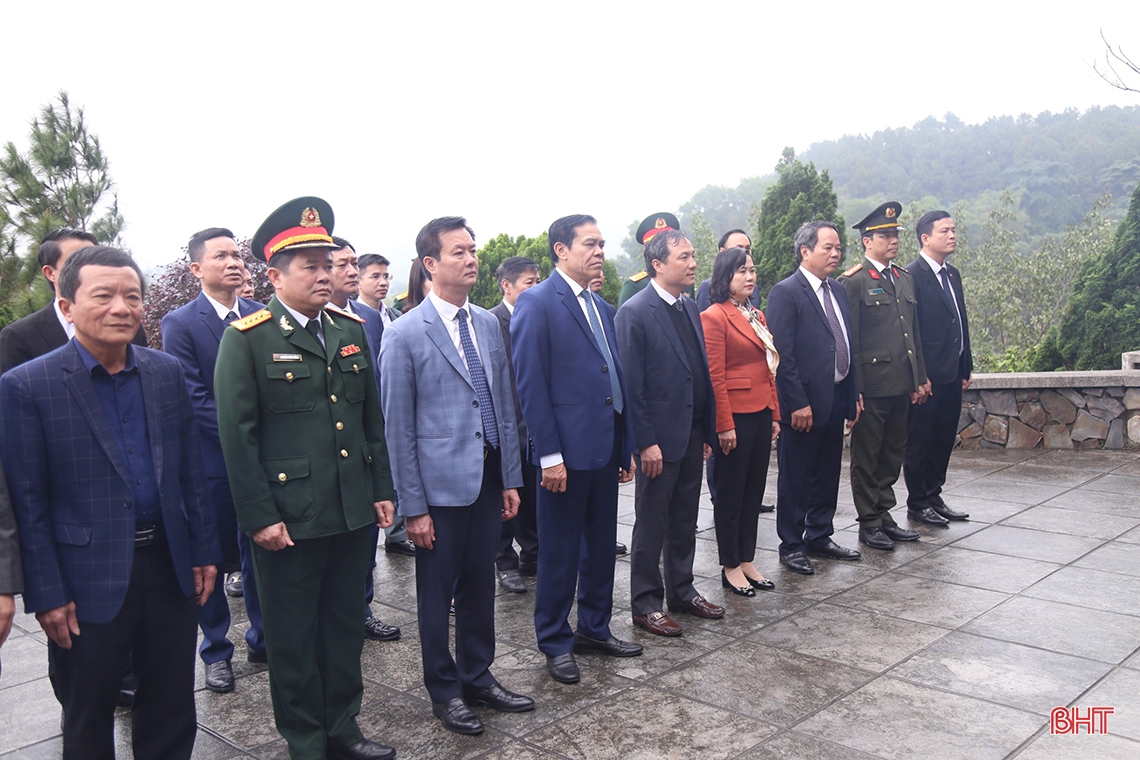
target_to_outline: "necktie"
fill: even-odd
[[[231,310],[226,315],[223,321],[228,325],[239,318],[235,312]]]
[[[946,266],[944,265],[940,270],[939,275],[944,293],[957,318],[959,335],[959,355],[961,355],[964,349],[964,340],[961,316],[957,303],[950,285]]]
[[[676,311],[683,313],[684,309],[683,310],[683,305],[680,298],[679,298],[674,301],[673,306]]]
[[[457,313],[457,318],[461,343],[464,353],[470,379],[477,395],[485,440],[491,447],[498,448],[499,440],[492,398],[478,353],[471,338],[468,323],[468,315],[466,309],[461,308]]]
[[[620,414],[623,410],[624,404],[615,364],[591,296],[591,292],[587,289],[583,289],[580,295],[585,301],[591,328],[596,342],[605,360],[611,386],[611,395],[615,411]]]
[[[306,324],[306,329],[324,348],[325,344],[323,337],[319,317],[308,320]]]
[[[850,359],[848,348],[843,328],[839,321],[832,302],[829,284],[825,279],[821,286],[823,293],[823,303],[828,322],[835,341],[836,351],[836,368],[838,375],[845,378],[848,372]]]

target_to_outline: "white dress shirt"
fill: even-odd
[[[234,305],[231,307],[227,307],[210,296],[204,291],[202,291],[207,300],[213,307],[221,321],[226,322],[227,315],[231,312],[240,317],[238,297],[234,297]]]
[[[843,340],[847,345],[849,360],[848,367],[850,372],[850,367],[854,360],[847,336],[847,327],[842,312],[829,285],[827,292],[831,300],[834,311],[844,333]],[[823,298],[824,298],[823,281],[801,265],[800,270],[807,279],[821,306],[826,314]],[[840,374],[836,357],[836,366],[834,379],[835,383],[839,383],[845,378],[847,373]]]
[[[293,309],[278,297],[278,299],[289,313],[299,324],[302,329],[307,329],[307,325],[310,320],[307,316]],[[322,346],[325,346],[324,332],[323,325],[318,315],[316,319],[319,327],[318,334],[318,338]]]
[[[475,332],[471,317],[470,303],[466,298],[462,306],[457,306],[448,302],[441,298],[432,290],[428,296],[443,321],[445,327],[465,367],[470,373],[461,339],[457,317],[458,313],[462,308],[467,314],[468,332],[477,353],[479,349]]]
[[[59,299],[57,297],[54,301],[54,308],[57,318],[64,330],[68,340],[74,338],[75,332],[75,326],[65,318],[60,307]]]

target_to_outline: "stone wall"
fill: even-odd
[[[958,427],[960,447],[967,449],[991,448],[1140,449],[1140,371],[1123,370],[1114,372],[1009,373],[975,375],[973,384],[964,394]]]

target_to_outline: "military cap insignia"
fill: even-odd
[[[654,227],[659,230],[667,228],[667,223],[665,219],[658,217],[655,222]]]
[[[242,332],[256,325],[271,319],[273,315],[266,308],[231,323],[231,326]]]
[[[356,354],[361,352],[361,348],[355,344],[351,344],[341,348],[339,352],[340,357],[345,357]]]
[[[888,206],[884,209],[884,213],[886,218],[891,219],[895,218],[896,212],[894,208],[890,206]]]
[[[306,207],[301,214],[300,226],[307,228],[312,228],[321,226],[321,222],[319,214],[315,208],[311,207]]]
[[[340,309],[331,304],[327,304],[325,308],[327,311],[353,320],[363,324],[367,321],[363,318],[355,314],[345,310]]]
[[[287,332],[293,331],[295,329],[289,322],[287,315],[282,315],[279,321],[279,325],[281,330]]]
[[[843,273],[843,276],[849,277],[860,270],[862,267],[862,263],[857,263]]]

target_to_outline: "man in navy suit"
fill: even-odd
[[[577,683],[581,676],[573,653],[594,652],[620,657],[641,655],[642,645],[617,639],[610,630],[614,576],[618,484],[632,480],[636,468],[632,456],[633,436],[613,321],[614,309],[587,287],[603,269],[605,242],[593,216],[573,215],[557,219],[549,229],[549,251],[556,268],[545,281],[519,295],[511,324],[512,349],[517,391],[530,436],[530,460],[542,469],[537,501],[539,545],[535,609],[536,637],[552,678],[564,683]],[[577,587],[577,633],[571,630],[568,619]]]
[[[340,246],[331,253],[333,264],[329,305],[362,319],[371,357],[378,357],[384,329],[381,315],[367,304],[355,299],[359,295],[360,285],[358,259],[352,244],[344,238],[333,236],[333,244]],[[370,567],[365,581],[364,622],[365,637],[376,641],[393,641],[401,638],[401,631],[398,626],[387,624],[374,615],[371,605],[374,598],[374,571],[376,564],[375,551],[381,531],[378,525],[373,525],[373,548]],[[379,364],[377,359],[375,377],[378,393],[381,386]],[[403,527],[404,521],[400,518],[400,531],[403,535],[402,543],[410,545]],[[392,525],[384,529],[385,533],[395,527],[395,518]],[[414,554],[414,546],[404,553]]]
[[[224,228],[209,228],[194,234],[190,239],[187,250],[191,272],[200,282],[202,290],[193,301],[167,314],[161,324],[164,351],[178,359],[182,365],[197,416],[210,499],[208,503],[214,513],[225,563],[218,567],[219,576],[224,576],[227,564],[232,568],[240,564],[243,580],[243,597],[250,624],[245,635],[248,661],[264,663],[266,659],[261,613],[252,564],[249,537],[238,531],[236,515],[219,437],[214,380],[214,373],[221,336],[230,322],[261,310],[263,304],[238,297],[244,274],[240,251],[231,231]],[[200,656],[205,666],[205,686],[216,693],[234,690],[235,681],[231,663],[234,647],[227,637],[231,620],[226,594],[213,594],[199,612],[199,624],[203,633]]]
[[[948,211],[930,211],[918,220],[915,230],[921,249],[919,257],[905,268],[914,276],[922,350],[931,387],[931,397],[925,405],[914,407],[909,418],[903,469],[908,492],[908,517],[923,523],[945,526],[949,520],[966,520],[969,514],[947,506],[941,495],[956,435],[962,393],[972,382],[972,357],[966,308],[960,274],[946,259],[956,251],[956,228]]]
[[[179,361],[164,354],[130,345],[141,323],[144,294],[141,271],[129,254],[110,247],[89,247],[72,254],[58,277],[62,312],[75,327],[75,338],[63,347],[6,373],[0,383],[0,445],[18,525],[25,573],[24,601],[48,635],[50,670],[64,709],[63,758],[114,758],[113,718],[124,666],[131,657],[138,682],[132,722],[134,758],[190,758],[195,738],[194,667],[198,607],[209,599],[222,557],[212,511],[205,507],[205,476],[193,403]]]
[[[839,485],[845,419],[854,425],[861,409],[855,364],[851,351],[850,319],[845,288],[830,276],[837,268],[842,256],[838,230],[831,222],[816,221],[803,224],[795,233],[794,250],[799,267],[795,273],[775,285],[769,295],[766,317],[781,361],[776,379],[780,407],[790,419],[790,425],[783,425],[777,448],[778,466],[777,532],[780,538],[780,562],[794,573],[811,574],[815,571],[807,555],[855,561],[861,553],[840,546],[831,539]]]
[[[416,247],[421,263],[432,276],[432,288],[425,300],[389,327],[381,350],[382,394],[389,454],[401,513],[406,517],[408,533],[416,544],[417,609],[425,683],[436,716],[448,730],[463,734],[482,734],[483,723],[467,704],[486,704],[501,712],[532,711],[535,700],[503,688],[489,670],[494,658],[494,558],[502,521],[516,516],[521,478],[510,369],[498,324],[488,312],[469,303],[467,295],[478,279],[478,261],[473,233],[462,217],[443,217],[431,221],[417,234]],[[455,598],[455,658],[451,657],[448,609]]]
[[[696,264],[693,246],[681,230],[665,229],[645,243],[644,254],[650,285],[625,302],[615,317],[619,347],[630,393],[627,401],[638,458],[635,503],[636,516],[631,547],[631,602],[634,625],[659,636],[680,636],[683,629],[661,609],[666,601],[670,610],[708,619],[723,618],[725,609],[704,599],[693,586],[693,567],[703,463],[717,441],[715,407],[702,326],[694,300],[681,296],[694,283]],[[660,570],[664,548],[664,582]]]

